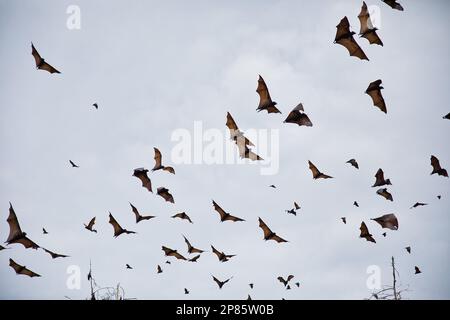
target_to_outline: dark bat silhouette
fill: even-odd
[[[341,217],[342,222],[345,224],[346,224],[346,217]]]
[[[219,261],[224,262],[228,261],[228,260],[237,255],[228,255],[223,252],[221,252],[216,249],[211,245],[212,250],[214,254],[216,254],[219,260]]]
[[[159,266],[161,265],[157,265],[157,274],[164,272],[163,271],[161,267]]]
[[[221,281],[216,278],[217,277],[212,276],[213,280],[216,282],[219,287],[219,289],[222,289],[223,286],[232,279],[232,277],[224,281]]]
[[[20,265],[10,258],[9,261],[9,266],[11,266],[17,274],[21,275],[25,275],[31,277],[41,277],[40,275],[28,269],[24,266],[22,266]]]
[[[294,201],[294,206],[295,210],[298,210],[302,208],[295,202]]]
[[[147,174],[148,172],[148,170],[144,168],[138,168],[134,170],[133,176],[134,176],[141,180],[142,184],[142,186],[148,190],[148,191],[152,192],[152,186],[151,181]]]
[[[294,277],[293,275],[289,275],[285,280],[282,276],[280,276],[276,279],[279,280],[286,288],[288,285],[288,284]]]
[[[436,173],[441,176],[448,177],[448,174],[446,169],[442,168],[439,162],[438,158],[433,155],[431,157],[431,164],[433,168],[433,170],[431,173],[431,175]]]
[[[230,138],[236,142],[238,144],[243,144],[247,146],[254,146],[254,145],[249,139],[245,137],[241,131],[239,129],[236,123],[233,118],[229,112],[227,112],[227,118],[226,125],[229,129],[230,133]]]
[[[226,212],[213,200],[212,199],[213,206],[215,210],[219,213],[221,222],[228,221],[238,222],[241,221],[245,221],[245,220],[238,217],[232,215]]]
[[[360,14],[359,13],[358,17],[360,21],[360,34],[359,32],[360,37],[366,38],[369,42],[371,44],[377,44],[383,47],[383,43],[376,32],[378,29],[373,27],[369,12],[367,6],[365,2],[363,2],[363,3]]]
[[[298,282],[297,282],[294,284],[298,287],[300,287],[300,283]]]
[[[171,264],[171,262],[167,260],[165,263],[167,264]]]
[[[285,212],[286,212],[295,216],[296,216],[296,212],[295,209],[291,209],[289,210],[285,210]]]
[[[287,285],[286,290],[291,290],[291,289],[290,285]]]
[[[288,242],[288,241],[280,237],[275,233],[271,231],[271,230],[265,223],[261,218],[258,218],[259,223],[259,227],[263,230],[264,236],[264,240],[268,241],[269,240],[273,240],[279,243],[284,242]]]
[[[184,290],[185,294],[189,294],[190,293],[188,289],[184,288]]]
[[[138,210],[133,204],[129,203],[132,209],[132,212],[135,214],[136,218],[136,223],[140,223],[138,222],[145,220],[149,220],[153,218],[155,218],[155,216],[150,216],[152,215],[146,216],[141,216]]]
[[[399,3],[395,0],[381,0],[392,8],[400,11],[404,11],[404,9],[400,3]]]
[[[69,164],[70,163],[72,167],[77,168],[79,168],[79,166],[75,164],[72,160],[69,160]]]
[[[382,95],[381,90],[385,88],[381,86],[382,82],[383,81],[379,79],[369,84],[369,85],[365,92],[367,94],[372,98],[373,104],[375,106],[379,108],[382,112],[387,113],[387,109],[385,101]]]
[[[98,104],[96,103],[95,102],[92,106],[96,107],[94,108],[97,109],[98,109]]]
[[[302,104],[303,103],[299,103],[288,115],[286,119],[285,118],[284,123],[293,123],[298,125],[299,126],[303,126],[312,127],[313,125],[309,118],[304,112],[304,108]]]
[[[411,207],[409,208],[411,209],[416,208],[420,206],[425,206],[429,204],[426,203],[417,202]]]
[[[183,260],[188,260],[176,251],[178,250],[174,250],[164,246],[162,246],[162,250],[163,250],[166,256],[172,256],[178,259]]]
[[[45,228],[42,228],[43,234],[48,234],[48,233]]]
[[[124,233],[127,234],[135,234],[136,232],[127,230],[122,228],[109,211],[109,223],[113,226],[114,232],[114,236],[115,238],[119,236]]]
[[[170,195],[169,189],[168,189],[164,187],[161,187],[157,188],[157,194],[161,196],[166,202],[169,202],[174,203],[174,199],[172,195],[171,193]]]
[[[174,171],[173,167],[167,166],[167,167],[162,165],[162,156],[160,151],[158,148],[154,147],[154,151],[155,155],[154,154],[155,165],[152,171],[161,170],[167,171],[173,174],[175,174],[175,169]]]
[[[21,230],[16,214],[13,208],[11,202],[9,210],[9,215],[7,219],[8,225],[9,223],[10,232],[6,241],[7,245],[15,243],[22,244],[26,248],[30,248],[37,249],[40,247],[36,243],[31,240],[26,236],[27,234]]]
[[[334,178],[330,176],[325,174],[321,173],[314,164],[310,161],[308,161],[309,167],[313,175],[313,179],[319,179],[321,178],[323,179]]]
[[[343,46],[348,50],[350,56],[355,56],[362,60],[369,60],[364,52],[355,40],[353,36],[356,33],[350,31],[350,25],[347,17],[345,16],[336,27],[337,30],[334,42]]]
[[[272,184],[273,185],[268,186],[271,188],[276,189],[276,186]]]
[[[380,217],[371,219],[371,220],[375,221],[380,224],[382,228],[387,228],[391,230],[398,230],[399,225],[398,224],[398,220],[395,214],[387,214]]]
[[[249,285],[252,290],[254,286],[254,285],[255,284],[251,283]]]
[[[378,189],[376,193],[381,196],[385,198],[387,200],[393,201],[393,197],[392,196],[387,190],[387,188],[380,188],[382,189]]]
[[[349,163],[350,164],[357,169],[359,169],[359,166],[356,160],[355,159],[351,159],[349,160],[345,163]]]
[[[446,119],[450,120],[450,113],[449,113],[442,118],[444,119]]]
[[[46,253],[51,254],[49,255],[53,258],[52,259],[60,258],[64,258],[69,257],[69,256],[61,254],[55,253],[47,249],[43,248],[43,249]]]
[[[193,247],[195,246],[192,246],[188,239],[183,235],[183,237],[188,248],[188,252],[189,254],[198,253],[202,253],[205,251],[200,249]]]
[[[187,220],[192,224],[193,223],[189,216],[184,212],[180,212],[182,213],[178,213],[170,217],[174,218],[178,218],[182,219]]]
[[[362,221],[360,228],[360,238],[364,238],[368,241],[376,243],[375,239],[373,238],[372,234],[370,234],[368,229],[365,223],[363,222]]]
[[[93,217],[88,224],[89,225],[84,224],[85,228],[86,229],[92,232],[98,233],[97,232],[97,230],[93,229],[93,227],[95,223],[96,217]]]
[[[440,200],[441,199],[441,195],[439,195],[436,197]]]
[[[259,104],[256,110],[259,112],[260,111],[265,110],[269,113],[281,113],[276,107],[276,102],[272,101],[267,87],[265,82],[263,78],[259,74],[258,85],[256,92],[259,94],[260,100]]]
[[[134,269],[128,264],[126,264],[126,269]]]
[[[200,258],[200,254],[198,255],[197,255],[192,258],[188,259],[189,262],[198,262],[196,261]]]
[[[359,205],[357,201],[354,201],[353,205],[357,207],[359,207]]]
[[[55,73],[60,73],[59,71],[45,61],[44,58],[43,59],[35,48],[33,44],[34,43],[31,43],[32,49],[32,54],[35,60],[37,70],[38,69],[47,71],[52,74]]]
[[[406,249],[406,250],[410,255],[411,251],[411,247],[409,246],[404,248]]]
[[[384,177],[384,173],[382,169],[380,167],[377,172],[375,176],[376,180],[373,186],[371,187],[376,187],[386,185],[391,185],[391,183],[390,179],[385,179]]]
[[[415,274],[419,274],[422,273],[420,269],[418,268],[420,267],[415,266]]]
[[[247,300],[249,301],[252,300],[251,296],[248,294]]]
[[[382,232],[383,237],[387,237],[385,236],[387,235],[385,231],[383,234]]]

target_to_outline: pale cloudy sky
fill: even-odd
[[[5,241],[9,231],[6,221],[11,200],[24,231],[40,245],[72,257],[53,261],[46,253],[12,245],[10,250],[0,251],[0,298],[82,299],[90,295],[86,276],[91,258],[97,282],[104,286],[122,284],[128,297],[142,299],[245,299],[249,293],[255,299],[363,299],[371,295],[366,283],[368,266],[379,265],[383,285],[391,282],[390,257],[396,258],[402,286],[410,286],[406,298],[450,299],[449,214],[450,202],[449,179],[431,175],[430,155],[437,155],[443,167],[450,168],[449,136],[450,122],[441,118],[450,111],[449,72],[448,1],[403,0],[404,12],[393,10],[379,0],[366,1],[380,7],[380,35],[385,47],[370,46],[365,39],[357,39],[371,62],[351,58],[343,47],[333,44],[337,24],[346,14],[354,31],[358,32],[361,1],[62,1],[0,1],[0,65],[3,75],[0,81],[0,235]],[[194,130],[194,121],[200,121],[204,129],[220,129],[227,137],[225,123],[228,110],[242,129],[272,129],[279,134],[279,173],[261,176],[259,165],[174,164],[170,154],[176,143],[170,137],[180,129]],[[175,167],[176,176],[161,171],[150,174],[154,187],[167,186],[175,197],[175,204],[166,203],[158,195],[148,193],[132,175],[134,167],[153,167],[153,146],[162,150],[164,162]],[[211,245],[238,256],[223,264],[210,252],[204,253],[197,264],[178,261],[166,266],[161,244],[187,254],[182,234],[186,235],[196,247],[209,250]],[[257,113],[258,96],[255,91],[259,73],[264,77],[283,115]],[[291,108],[301,101],[315,126],[309,129],[281,123]],[[364,92],[370,82],[382,78],[388,114],[379,111]],[[375,195],[374,174],[381,167],[392,182],[393,203]],[[369,219],[388,213],[396,213],[401,227],[383,239],[381,227]],[[44,58],[62,72],[59,76],[35,70],[30,44],[31,40]],[[263,241],[257,220],[260,215],[276,233],[290,240],[286,245]],[[226,210],[248,221],[241,223],[221,223],[211,204],[212,198]],[[80,266],[82,274],[81,290],[68,290],[66,269],[72,265]],[[68,5],[78,5],[81,10],[81,30],[69,30],[66,26]],[[41,279],[16,276],[8,265],[9,257],[42,275]],[[109,210],[124,227],[139,232],[114,239],[108,220]],[[308,168],[308,159],[336,179],[314,181]],[[287,292],[275,278],[292,274],[302,285]],[[156,219],[136,225],[128,201],[143,213],[157,215]],[[359,224],[364,220],[377,241],[376,245],[359,238]],[[179,211],[187,211],[195,224],[168,218]],[[82,225],[96,215],[98,234],[89,233]],[[211,279],[211,273],[220,279],[234,277],[221,291]],[[302,206],[296,217],[285,214],[295,200]],[[359,172],[344,162],[355,157],[361,166]],[[426,208],[408,209],[417,201],[430,203]],[[81,165],[79,169],[69,168],[69,158]],[[164,273],[156,275],[156,264],[162,265]],[[414,276],[415,264],[424,272]],[[98,112],[90,106],[96,101],[99,105]],[[403,247],[412,246],[411,256]],[[360,209],[351,205],[357,199]],[[192,293],[185,297],[183,287]],[[346,215],[346,226],[339,220]],[[124,269],[127,262],[134,270]],[[42,235],[42,226],[50,234]]]

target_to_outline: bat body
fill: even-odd
[[[166,202],[169,202],[174,203],[174,199],[172,195],[171,193],[170,195],[169,189],[168,189],[164,187],[159,187],[157,190],[157,194],[163,198]]]
[[[392,196],[387,190],[387,188],[380,188],[382,189],[378,189],[376,193],[381,196],[385,198],[386,200],[393,201],[393,197]]]
[[[381,90],[385,88],[381,86],[382,82],[383,81],[379,79],[375,81],[369,84],[369,85],[365,92],[367,94],[372,98],[373,104],[375,106],[379,108],[382,112],[387,113],[387,109],[385,101],[382,95]]]
[[[214,209],[218,212],[220,216],[221,222],[228,221],[237,222],[241,221],[245,221],[245,220],[238,217],[232,215],[226,212],[213,200],[213,205]]]
[[[404,9],[400,3],[399,3],[395,0],[381,0],[388,5],[393,9],[399,10],[400,11],[404,11]]]
[[[97,230],[93,229],[93,227],[95,223],[96,217],[93,217],[88,224],[89,225],[84,224],[85,228],[86,229],[92,232],[98,233],[97,232]]]
[[[303,126],[312,127],[313,125],[308,116],[303,112],[304,110],[302,103],[300,103],[289,113],[287,117],[284,121],[284,123],[293,123],[298,125],[299,126]]]
[[[59,71],[45,61],[45,59],[41,57],[37,50],[35,48],[33,44],[34,43],[31,43],[32,49],[32,54],[35,60],[37,70],[38,69],[47,71],[52,74],[55,73],[60,73]]]
[[[44,248],[43,249],[46,253],[51,254],[49,255],[53,258],[51,259],[61,258],[65,258],[70,256],[55,253],[51,251]]]
[[[410,255],[411,251],[411,247],[409,246],[404,248],[406,249],[406,250]]]
[[[178,250],[174,250],[164,246],[162,246],[162,250],[163,250],[166,256],[172,256],[180,260],[188,260],[176,251]]]
[[[31,277],[41,277],[40,275],[28,269],[24,266],[22,266],[15,262],[14,260],[10,259],[9,260],[9,266],[11,266],[17,274],[21,275],[25,275]]]
[[[134,234],[137,232],[127,230],[122,228],[112,215],[113,214],[109,213],[109,223],[113,226],[114,232],[114,237],[116,238],[122,234]]]
[[[380,167],[377,172],[375,176],[376,180],[373,186],[371,187],[375,187],[387,185],[391,185],[391,183],[390,179],[385,179],[384,177],[384,173],[382,169]]]
[[[277,280],[281,282],[285,287],[287,287],[289,283],[294,277],[293,275],[289,275],[285,280],[282,276],[277,277]]]
[[[440,176],[448,177],[448,174],[446,169],[442,168],[438,159],[438,158],[433,155],[431,157],[431,164],[433,168],[433,170],[430,175],[437,174]]]
[[[367,6],[365,2],[363,2],[363,3],[360,14],[359,13],[358,17],[360,21],[360,34],[359,32],[360,37],[366,38],[369,42],[371,44],[376,44],[382,46],[383,46],[383,43],[376,32],[378,29],[373,27],[370,16]]]
[[[356,33],[350,31],[350,25],[347,17],[344,17],[337,26],[336,25],[337,30],[334,42],[343,46],[348,50],[350,56],[355,56],[362,60],[369,60],[364,52],[355,40],[353,36]]]
[[[356,160],[355,159],[351,159],[349,160],[345,163],[349,163],[350,164],[357,169],[359,169],[359,166]]]
[[[387,214],[380,217],[371,219],[372,220],[376,221],[378,223],[383,227],[381,228],[387,228],[391,230],[398,230],[399,224],[398,225],[398,220],[395,214]]]
[[[182,213],[178,213],[172,216],[172,218],[178,218],[183,219],[188,221],[192,224],[193,223],[189,216],[184,212],[180,212]]]
[[[411,209],[416,208],[420,206],[425,206],[429,204],[426,203],[417,202],[411,207],[409,208]]]
[[[155,165],[152,171],[161,170],[169,172],[173,174],[175,174],[175,169],[174,171],[173,167],[167,167],[162,165],[162,156],[160,151],[158,148],[154,147],[154,151],[155,155],[154,154]]]
[[[136,218],[136,223],[138,223],[144,220],[149,220],[153,218],[155,218],[155,216],[144,216],[140,215],[139,211],[138,210],[133,204],[129,203],[132,209],[132,212],[135,214]]]
[[[183,237],[188,248],[188,252],[189,254],[198,253],[202,253],[205,251],[200,249],[193,247],[195,246],[192,246],[188,239],[183,235]]]
[[[69,162],[73,168],[79,168],[79,166],[75,164],[72,160],[69,160]]]
[[[422,273],[420,269],[418,268],[420,267],[415,266],[415,274],[419,274]]]
[[[151,181],[147,174],[148,172],[148,170],[144,168],[138,168],[134,170],[133,176],[134,176],[141,180],[142,184],[142,186],[148,190],[150,192],[152,192],[152,186]]]
[[[269,240],[273,240],[279,243],[284,242],[288,242],[288,241],[280,237],[275,233],[271,231],[271,230],[260,217],[259,219],[259,227],[263,230],[264,236],[264,240],[268,241]]]
[[[221,281],[216,278],[217,277],[212,276],[213,280],[216,282],[219,287],[219,289],[222,289],[223,286],[232,279],[232,277],[224,281]]]
[[[314,164],[310,161],[308,161],[309,167],[310,171],[311,170],[313,177],[313,179],[321,179],[319,178],[325,179],[334,178],[330,176],[325,174],[321,173]]]
[[[346,217],[341,217],[342,222],[345,224],[346,224]]]
[[[365,223],[363,222],[362,221],[360,228],[360,238],[364,238],[368,241],[375,243],[376,243],[375,239],[373,238],[372,234],[370,234],[368,229]]]
[[[220,262],[225,262],[229,260],[231,258],[235,256],[236,255],[228,255],[223,252],[221,252],[216,249],[211,245],[212,250],[214,254],[216,254]]]
[[[258,84],[256,91],[259,94],[260,100],[259,104],[256,110],[259,112],[260,111],[265,110],[269,113],[282,113],[277,109],[276,105],[277,103],[273,101],[272,100],[270,96],[269,91],[265,82],[263,78],[259,75]]]
[[[21,244],[26,248],[38,249],[40,247],[36,243],[31,240],[26,236],[27,234],[21,230],[16,214],[10,202],[9,215],[7,221],[9,225],[10,231],[9,235],[6,241],[7,245],[16,243]]]

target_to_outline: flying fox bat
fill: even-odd
[[[38,69],[47,71],[52,74],[55,73],[60,73],[59,71],[45,61],[44,58],[43,59],[35,48],[33,44],[34,43],[31,43],[32,49],[32,54],[35,60],[37,70]]]
[[[285,280],[282,276],[280,276],[276,279],[279,280],[286,288],[288,285],[288,284],[294,277],[293,275],[289,275]]]
[[[344,17],[337,26],[336,25],[337,30],[334,42],[343,46],[349,51],[350,56],[355,56],[362,60],[369,60],[364,52],[355,40],[353,36],[356,33],[350,31],[350,25],[347,17]]]
[[[134,269],[128,264],[126,264],[126,269]]]
[[[301,209],[301,208],[295,201],[294,204],[295,210],[297,210]]]
[[[41,277],[40,275],[28,269],[24,266],[22,266],[18,264],[13,260],[10,257],[9,262],[9,266],[11,266],[17,274],[25,275],[31,277]]]
[[[450,113],[449,113],[442,118],[444,119],[446,119],[450,120]]]
[[[164,246],[162,246],[162,250],[163,250],[166,256],[172,256],[178,259],[183,260],[188,260],[176,251],[178,250],[174,250]]]
[[[148,170],[144,168],[138,168],[134,170],[133,176],[134,176],[141,180],[142,184],[142,186],[148,190],[149,192],[153,192],[152,190],[152,186],[151,181],[147,174]]]
[[[38,245],[27,237],[25,232],[22,232],[15,212],[10,202],[9,215],[7,221],[9,225],[10,231],[9,235],[6,241],[7,245],[11,244],[16,243],[22,244],[25,248],[29,248],[38,249],[39,247]]]
[[[48,233],[45,228],[42,228],[43,234],[48,234]]]
[[[187,220],[192,224],[193,224],[192,220],[190,218],[185,212],[180,212],[182,213],[178,213],[170,217],[174,218],[178,218]]]
[[[309,118],[304,112],[304,108],[302,104],[303,103],[299,103],[288,115],[286,119],[285,118],[284,123],[293,123],[298,125],[299,126],[303,126],[312,127],[313,125]]]
[[[268,186],[271,188],[276,189],[276,186],[272,184],[273,185]]]
[[[79,166],[75,164],[72,160],[69,160],[69,162],[73,168],[79,168]]]
[[[169,189],[168,189],[164,187],[161,187],[157,188],[157,194],[161,196],[166,202],[169,202],[174,203],[174,199],[172,195],[172,194],[169,193]]]
[[[252,290],[254,286],[254,285],[255,284],[251,283],[249,285]]]
[[[400,11],[404,11],[404,9],[400,3],[399,3],[395,0],[381,0],[388,5],[393,9],[399,10]]]
[[[155,216],[144,216],[140,215],[140,214],[138,210],[133,204],[129,203],[132,209],[132,212],[135,214],[136,218],[136,223],[140,223],[138,222],[145,220],[149,220],[153,218],[155,218]]]
[[[213,204],[214,209],[219,213],[221,222],[228,221],[238,222],[241,221],[245,221],[245,220],[238,217],[232,215],[226,212],[213,200],[212,202]]]
[[[384,236],[382,237],[386,237],[387,233],[385,232],[381,234]]]
[[[269,113],[281,113],[276,107],[276,102],[272,101],[266,84],[263,78],[259,75],[258,84],[256,91],[259,94],[260,100],[259,104],[256,110],[259,112],[260,111],[265,110]]]
[[[200,254],[198,255],[197,255],[192,258],[188,259],[189,262],[198,262],[196,261],[200,258]]]
[[[47,249],[43,248],[43,249],[46,253],[51,254],[49,255],[53,258],[51,259],[61,258],[65,258],[70,256],[55,253]]]
[[[233,118],[229,112],[227,112],[227,118],[226,125],[230,131],[230,138],[236,142],[238,144],[243,144],[247,146],[254,146],[254,145],[249,139],[245,137],[241,131],[239,129],[236,123]]]
[[[420,269],[416,266],[415,267],[415,274],[419,274],[422,273]]]
[[[354,201],[353,205],[357,207],[359,207],[359,205],[357,201]]]
[[[95,102],[92,106],[96,109],[98,110],[98,104],[96,103]]]
[[[88,224],[89,225],[84,224],[85,228],[86,229],[92,232],[98,233],[97,232],[97,230],[93,229],[93,225],[94,227],[96,217],[93,217]]]
[[[355,159],[351,159],[349,160],[345,163],[349,163],[350,164],[357,169],[359,169],[359,166],[356,160]]]
[[[376,180],[373,186],[371,187],[375,187],[387,185],[391,185],[391,183],[390,179],[385,179],[384,177],[384,173],[382,169],[380,167],[377,172],[375,176]]]
[[[411,251],[411,247],[409,246],[404,248],[406,249],[406,250],[410,255]]]
[[[371,44],[377,44],[383,47],[383,43],[376,32],[378,29],[373,27],[369,12],[367,6],[365,2],[363,2],[363,3],[360,14],[359,13],[358,17],[360,21],[360,34],[359,32],[360,37],[366,38],[369,42]]]
[[[157,265],[157,274],[164,272],[163,271],[161,267],[159,266],[161,265]]]
[[[431,164],[433,168],[431,175],[436,173],[441,176],[448,177],[448,174],[446,169],[442,168],[439,162],[438,158],[436,158],[433,154],[431,157]]]
[[[188,252],[189,254],[198,253],[202,253],[205,251],[197,248],[196,248],[193,246],[191,244],[185,236],[183,234],[183,237],[188,248]]]
[[[380,217],[371,219],[372,220],[373,220],[380,224],[382,228],[387,228],[391,230],[398,230],[399,224],[398,225],[398,220],[395,214],[387,214]]]
[[[184,292],[185,294],[189,294],[190,293],[188,289],[186,288],[184,288]]]
[[[365,92],[367,94],[372,98],[373,104],[375,106],[379,108],[382,112],[387,113],[387,109],[385,101],[382,95],[381,90],[385,88],[381,86],[382,82],[383,81],[379,79],[369,84],[369,85]]]
[[[362,221],[360,228],[360,238],[364,238],[368,241],[376,243],[375,239],[373,238],[372,234],[370,234],[368,229],[365,223],[363,222]]]
[[[109,223],[113,226],[114,230],[114,236],[115,238],[119,236],[124,233],[129,234],[135,234],[136,232],[127,230],[122,228],[112,215],[113,214],[109,213]]]
[[[296,216],[296,212],[295,209],[291,209],[289,210],[285,210],[286,213],[291,214],[295,216]]]
[[[308,161],[309,167],[313,175],[313,179],[317,179],[324,178],[322,179],[334,178],[330,176],[325,174],[321,173],[314,164],[310,161]]]
[[[232,277],[224,281],[221,281],[216,278],[217,277],[212,276],[213,280],[216,282],[219,287],[219,289],[222,289],[223,286],[232,279]]]
[[[381,196],[385,198],[387,200],[393,201],[393,197],[392,196],[387,190],[387,188],[380,188],[382,189],[378,189],[376,193]]]
[[[175,174],[175,169],[174,171],[173,167],[167,166],[163,166],[162,163],[162,156],[160,151],[158,148],[154,147],[154,151],[155,155],[154,154],[155,165],[152,171],[161,170],[167,171],[173,174]]]
[[[409,208],[411,209],[416,208],[420,206],[425,206],[429,204],[426,203],[417,202],[411,207]]]
[[[346,217],[341,217],[342,222],[345,224],[346,224]]]
[[[259,227],[263,230],[264,236],[264,240],[268,241],[269,240],[273,240],[279,243],[284,242],[288,242],[288,241],[280,237],[270,230],[270,229],[264,222],[261,218],[257,218],[259,219]]]
[[[211,245],[212,250],[214,254],[216,254],[219,260],[219,261],[224,262],[228,261],[231,258],[235,256],[236,255],[228,255],[223,252],[221,252],[216,249]]]
[[[298,287],[300,287],[300,283],[298,282],[297,282],[294,284]]]

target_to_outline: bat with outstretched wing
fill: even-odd
[[[183,219],[188,221],[192,224],[193,223],[189,216],[184,212],[180,212],[182,213],[178,213],[170,217],[173,218],[178,218]]]
[[[412,207],[411,205],[410,209],[416,208],[420,206],[425,206],[429,204],[426,203],[416,202]]]
[[[442,168],[438,159],[438,158],[433,155],[431,157],[431,165],[433,168],[433,172],[432,170],[431,175],[433,174],[437,174],[441,176],[448,177],[448,174],[446,169]]]
[[[70,165],[74,168],[79,168],[79,166],[75,164],[72,160],[69,160]]]
[[[198,253],[202,253],[205,251],[200,249],[193,247],[195,246],[192,246],[188,239],[183,235],[183,237],[188,248],[188,252],[189,254]]]
[[[319,178],[325,179],[334,178],[328,175],[324,174],[318,170],[316,166],[310,161],[308,161],[309,167],[310,171],[311,170],[313,177],[313,179],[321,179]]]
[[[415,266],[415,274],[419,274],[422,273],[420,269],[418,268],[420,267]]]
[[[24,266],[20,265],[10,258],[9,261],[9,266],[11,266],[17,274],[21,275],[25,275],[31,277],[41,277],[40,275],[28,269]]]
[[[114,236],[115,238],[119,236],[124,233],[127,234],[134,234],[137,232],[127,230],[122,228],[112,215],[113,214],[109,213],[109,223],[113,226],[114,232]]]
[[[142,184],[142,186],[148,190],[150,192],[152,192],[152,186],[151,181],[147,174],[148,172],[148,170],[144,168],[138,168],[134,170],[133,176],[134,176],[141,180]]]
[[[221,281],[216,278],[217,277],[212,276],[213,280],[216,282],[219,287],[219,289],[222,289],[223,286],[232,279],[232,277],[224,281]]]
[[[36,243],[31,240],[26,236],[27,234],[21,230],[16,214],[10,202],[9,215],[7,221],[9,225],[10,231],[9,235],[6,241],[7,245],[16,243],[21,244],[26,248],[38,249],[40,247]]]
[[[375,239],[373,238],[372,234],[370,234],[368,229],[365,223],[363,222],[362,221],[360,228],[360,238],[364,238],[368,241],[376,243]]]
[[[163,198],[166,202],[169,202],[174,203],[174,199],[172,195],[171,193],[170,195],[169,189],[168,189],[164,187],[159,187],[157,190],[157,194]]]
[[[219,261],[224,262],[228,261],[231,258],[235,256],[236,255],[228,255],[223,252],[221,252],[215,248],[215,247],[211,245],[212,250],[214,254],[216,254],[219,260]]]
[[[406,250],[410,255],[411,251],[411,247],[409,246],[404,248],[406,249]]]
[[[382,80],[378,79],[370,84],[366,90],[365,93],[369,95],[372,99],[373,103],[373,105],[379,108],[382,112],[387,113],[387,109],[385,101],[382,95],[381,90],[385,88],[381,86],[382,82]]]
[[[135,214],[136,218],[136,223],[140,223],[138,222],[145,220],[149,220],[153,218],[155,218],[155,216],[150,216],[152,215],[146,216],[141,216],[138,210],[133,204],[129,203],[132,209],[132,212]]]
[[[392,194],[387,191],[387,188],[381,188],[379,189],[378,189],[376,193],[381,196],[385,198],[386,200],[393,201],[393,199]]]
[[[269,113],[281,113],[276,107],[276,102],[272,101],[266,84],[263,78],[259,75],[258,84],[256,91],[259,94],[260,100],[259,104],[256,110],[259,112],[260,111],[265,110]]]
[[[175,171],[173,167],[167,167],[162,165],[162,156],[160,151],[158,148],[154,147],[154,151],[155,155],[154,154],[155,165],[152,171],[160,170],[167,171],[173,174],[175,174]]]
[[[245,221],[245,220],[238,217],[232,215],[226,212],[213,200],[213,205],[214,209],[218,212],[220,216],[221,222],[228,221],[238,222],[241,221]]]
[[[293,275],[289,275],[285,280],[282,276],[280,276],[276,279],[279,280],[286,288],[288,285],[288,284],[294,277]]]
[[[391,230],[398,230],[399,224],[398,225],[398,220],[395,214],[387,214],[380,217],[371,219],[372,220],[373,220],[380,224],[382,228],[387,228]]]
[[[375,187],[387,185],[391,185],[391,183],[390,179],[385,179],[384,177],[384,173],[382,169],[380,168],[379,168],[375,176],[376,180],[373,186],[371,187]]]
[[[163,246],[162,247],[163,252],[164,250],[165,256],[172,256],[180,260],[187,260],[186,258],[177,252],[178,251],[173,249]]]
[[[349,163],[350,164],[357,169],[359,169],[359,165],[357,161],[355,159],[351,159],[349,160],[345,163]]]
[[[60,73],[59,71],[45,61],[45,59],[41,57],[37,50],[35,48],[33,44],[34,43],[31,43],[32,49],[32,54],[35,60],[37,70],[38,69],[47,71],[52,74],[55,73]]]
[[[287,117],[284,121],[284,123],[291,123],[296,124],[299,126],[303,126],[312,127],[313,125],[308,116],[303,112],[304,110],[302,103],[300,103],[289,113]]]
[[[379,37],[376,31],[378,30],[377,28],[373,27],[368,8],[365,2],[363,2],[363,3],[360,14],[359,13],[358,17],[360,21],[360,31],[359,33],[360,37],[366,38],[369,42],[371,44],[376,44],[382,46],[383,46],[383,43]]]
[[[336,25],[337,30],[334,42],[343,46],[348,50],[350,56],[355,56],[362,60],[369,60],[364,52],[355,40],[353,36],[356,33],[350,31],[350,25],[347,17],[344,17],[337,26]]]
[[[93,227],[95,223],[96,217],[93,217],[87,225],[85,224],[84,223],[85,229],[86,229],[92,232],[98,233],[97,232],[97,230],[93,229]]]
[[[404,9],[400,3],[399,3],[395,0],[381,0],[388,5],[393,9],[399,10],[400,11],[404,11]]]
[[[49,255],[53,258],[52,259],[60,258],[64,258],[69,257],[69,256],[56,253],[53,252],[47,249],[43,248],[43,249],[46,253],[51,254]]]
[[[275,233],[271,231],[271,230],[260,217],[259,219],[259,227],[263,230],[264,236],[264,240],[268,241],[269,240],[273,240],[279,243],[284,242],[288,242],[288,241],[280,237]]]
[[[346,224],[346,217],[341,217],[342,222],[345,224]]]

